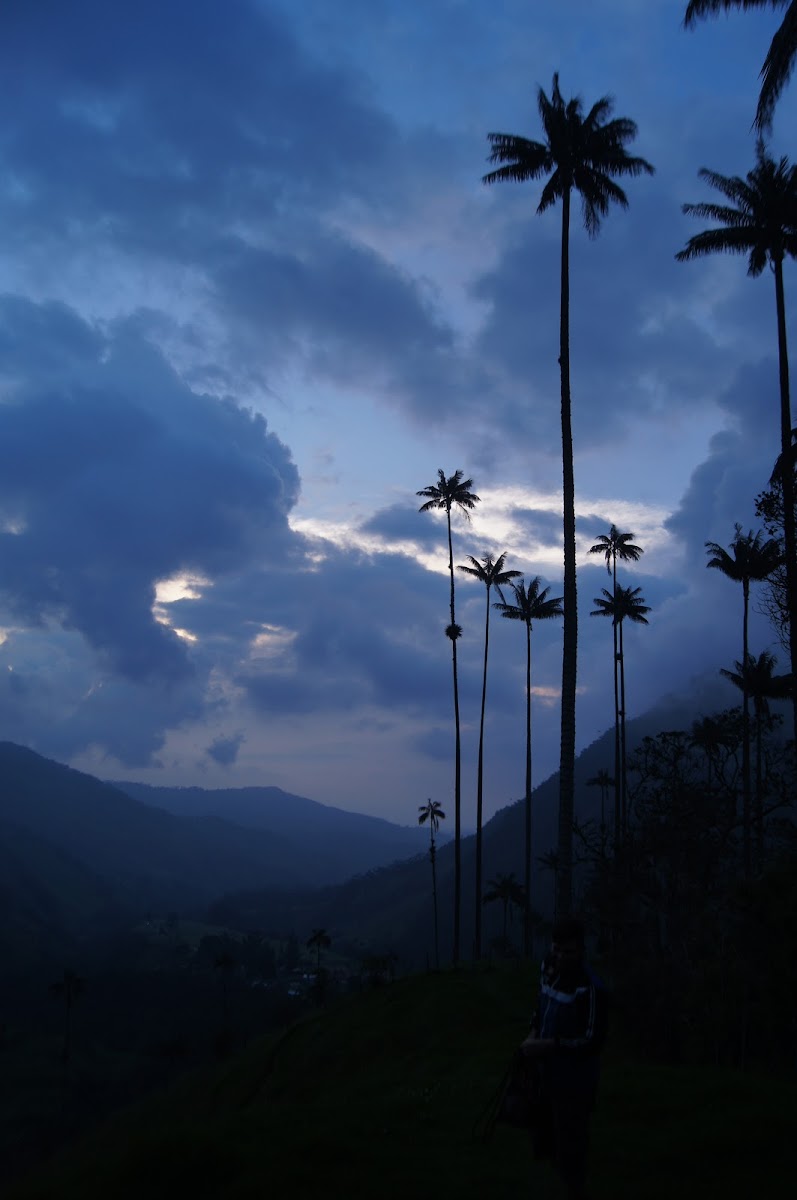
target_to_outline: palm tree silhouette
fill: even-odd
[[[614,594],[602,588],[603,597],[593,598],[597,607],[590,615],[611,616],[619,647],[616,655],[620,668],[620,766],[622,781],[620,790],[622,801],[618,824],[615,811],[615,847],[619,846],[620,839],[627,833],[627,765],[626,742],[626,712],[623,635],[623,623],[627,619],[635,623],[648,624],[645,614],[651,611],[644,601],[639,587],[632,589],[615,584]]]
[[[762,745],[764,724],[770,715],[769,700],[785,698],[789,695],[792,681],[788,675],[777,676],[773,673],[778,660],[769,652],[764,650],[758,657],[748,654],[744,664],[737,660],[734,664],[735,670],[720,669],[720,673],[742,691],[753,699],[755,726],[756,760],[756,773],[753,809],[756,832],[756,846],[759,870],[762,864],[763,852],[763,760]]]
[[[325,928],[317,928],[312,931],[306,942],[307,949],[316,949],[316,973],[320,973],[320,960],[321,950],[328,948],[331,944],[331,939]]]
[[[687,27],[693,26],[698,18],[735,8],[787,8],[782,22],[774,36],[760,73],[762,84],[756,112],[755,125],[760,132],[765,132],[771,127],[775,104],[792,73],[797,55],[797,0],[689,0],[683,24]]]
[[[503,940],[505,945],[507,940],[507,919],[510,904],[525,907],[525,896],[523,887],[515,878],[514,872],[507,874],[499,874],[487,883],[487,889],[483,898],[483,904],[487,904],[500,901],[503,907]]]
[[[589,548],[589,554],[602,554],[605,558],[607,570],[612,576],[612,593],[616,598],[617,582],[617,560],[637,562],[644,551],[632,541],[636,535],[630,532],[621,533],[612,522],[608,535],[598,535],[595,544]],[[617,624],[613,621],[614,662],[615,746],[615,831],[621,827],[621,813],[625,810],[626,800],[622,792],[625,780],[621,768],[621,734],[619,678],[618,631]]]
[[[430,857],[432,876],[435,952],[435,968],[439,971],[439,938],[436,878],[436,855],[435,834],[439,828],[439,822],[445,818],[445,813],[438,802],[428,799],[426,804],[419,806],[418,824],[424,824],[428,820],[430,828]]]
[[[587,780],[587,785],[592,786],[599,787],[601,796],[601,831],[605,830],[605,809],[608,798],[608,793],[610,788],[614,788],[616,793],[616,780],[611,777],[608,769],[603,768],[598,771],[597,775]]]
[[[524,954],[528,957],[531,951],[532,835],[532,736],[531,713],[531,636],[533,621],[549,619],[562,615],[562,597],[548,598],[550,588],[540,589],[540,579],[537,575],[526,588],[525,581],[510,584],[515,598],[514,604],[502,601],[493,605],[505,618],[523,622],[526,632],[526,747],[525,802],[524,886],[526,898],[524,913]]]
[[[628,199],[613,177],[654,173],[647,160],[629,155],[624,146],[636,136],[636,123],[626,118],[612,118],[613,98],[605,95],[584,115],[582,101],[577,96],[566,103],[560,92],[558,74],[554,74],[550,98],[538,87],[538,107],[545,137],[544,143],[513,134],[489,133],[490,162],[502,165],[482,177],[486,185],[502,181],[525,182],[549,174],[536,211],[541,214],[562,200],[560,327],[561,424],[563,461],[564,609],[561,717],[559,841],[561,865],[558,877],[561,913],[570,912],[572,897],[576,685],[577,681],[577,605],[574,478],[570,378],[569,318],[569,241],[571,192],[581,193],[584,225],[590,237],[595,237],[612,202],[627,208]]]
[[[481,907],[480,900],[482,892],[482,830],[483,808],[483,756],[489,638],[490,602],[491,591],[494,586],[503,601],[501,587],[520,575],[518,570],[504,570],[506,551],[494,560],[489,554],[480,561],[471,555],[467,556],[472,566],[458,565],[459,570],[481,581],[486,586],[486,608],[482,692],[481,703],[477,774],[477,805],[475,847],[475,885],[476,891],[475,922],[473,956],[476,962],[481,958]]]
[[[458,686],[457,657],[457,641],[461,634],[461,628],[455,622],[455,592],[451,516],[453,508],[470,520],[470,512],[481,498],[471,491],[473,480],[463,478],[463,472],[458,468],[451,477],[446,477],[443,469],[438,469],[438,483],[420,490],[415,494],[427,500],[418,511],[444,510],[446,514],[449,555],[450,589],[450,622],[445,631],[452,644],[454,706],[455,728],[455,758],[454,915],[453,946],[452,956],[454,965],[458,964],[460,950],[461,873],[461,743]]]
[[[718,752],[729,744],[729,736],[726,724],[712,716],[705,716],[693,722],[690,735],[690,746],[702,751],[706,759],[707,774],[706,783],[707,790],[711,791]]]
[[[791,462],[791,419],[788,351],[786,329],[783,266],[785,256],[797,258],[797,169],[782,158],[777,163],[767,155],[763,143],[758,143],[756,167],[744,178],[723,176],[703,168],[698,174],[730,201],[729,205],[685,204],[683,212],[718,222],[720,226],[695,235],[676,256],[680,262],[718,252],[748,254],[748,275],[758,277],[769,262],[775,279],[780,395],[780,463]],[[794,477],[789,470],[780,470],[783,499],[783,539],[789,624],[790,632],[797,624],[797,536],[795,532]],[[789,636],[791,677],[797,681],[797,636]],[[797,696],[792,692],[793,736],[797,746]],[[797,15],[792,16],[793,33],[797,28]]]
[[[761,531],[743,534],[741,525],[736,522],[734,538],[730,544],[731,554],[715,542],[705,542],[709,560],[706,567],[717,569],[732,580],[743,584],[743,652],[741,662],[746,663],[749,657],[748,644],[749,591],[751,582],[765,580],[780,563],[780,550],[774,538],[764,541]],[[751,794],[749,696],[747,688],[743,685],[742,760],[743,806],[743,859],[745,875],[749,879],[752,870],[751,849]]]

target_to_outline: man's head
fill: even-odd
[[[577,968],[582,962],[584,953],[585,933],[583,922],[573,916],[556,919],[553,926],[552,933],[551,955],[560,973],[567,973]]]

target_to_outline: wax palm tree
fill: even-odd
[[[632,541],[636,535],[631,532],[621,533],[612,522],[608,535],[599,535],[595,543],[589,549],[589,554],[600,554],[604,556],[608,573],[612,575],[612,594],[616,597],[617,581],[617,560],[637,562],[644,551]],[[622,791],[625,781],[621,768],[621,733],[619,679],[618,625],[614,621],[612,627],[613,631],[614,669],[613,674],[615,714],[615,831],[620,827],[620,815],[626,808],[626,799]]]
[[[317,928],[312,931],[306,942],[307,949],[315,949],[316,953],[316,973],[320,972],[320,962],[321,950],[328,948],[331,944],[331,939],[325,928]]]
[[[720,570],[727,577],[743,585],[743,652],[741,662],[746,663],[749,655],[748,644],[749,592],[751,582],[765,580],[776,568],[780,561],[780,550],[775,539],[764,540],[761,531],[743,534],[741,525],[736,522],[734,538],[730,544],[731,553],[715,542],[705,542],[709,560],[706,567]],[[743,858],[745,875],[749,878],[752,870],[751,847],[751,793],[749,695],[747,689],[743,687],[742,757],[743,815]]]
[[[524,887],[526,899],[524,914],[524,953],[527,957],[531,952],[532,830],[532,735],[531,712],[531,634],[534,620],[546,620],[563,615],[562,597],[548,598],[550,587],[540,590],[540,579],[537,575],[526,588],[525,581],[510,584],[514,597],[514,603],[500,602],[494,605],[504,618],[524,623],[526,633],[526,750],[525,797]]]
[[[618,649],[616,657],[619,661],[620,673],[620,767],[622,779],[621,789],[622,805],[619,816],[615,811],[615,847],[619,846],[620,839],[627,832],[627,777],[625,676],[624,667],[623,625],[626,618],[634,623],[648,624],[645,614],[651,611],[644,601],[639,587],[633,589],[616,585],[613,593],[601,588],[603,596],[594,598],[597,608],[590,614],[611,617],[618,639]]]
[[[435,834],[438,830],[440,821],[445,819],[445,813],[438,802],[428,799],[426,804],[419,806],[418,824],[429,822],[430,832],[430,858],[432,874],[433,907],[434,921],[435,967],[439,971],[439,938],[436,875],[436,853]]]
[[[676,258],[682,261],[718,252],[748,254],[748,274],[756,278],[769,263],[774,275],[778,339],[780,414],[780,462],[789,462],[791,454],[791,410],[783,276],[783,265],[785,257],[797,258],[797,169],[782,158],[776,164],[759,142],[756,166],[745,178],[723,176],[703,168],[698,174],[730,201],[730,205],[690,204],[682,206],[685,212],[720,223],[718,227],[693,236]],[[783,494],[783,539],[789,626],[790,632],[797,624],[797,537],[795,533],[794,476],[787,470],[780,471]],[[790,661],[792,678],[797,681],[797,636],[790,636]],[[792,694],[793,735],[797,746],[797,695]]]
[[[748,654],[745,664],[737,660],[734,664],[735,670],[721,669],[720,673],[745,694],[753,698],[755,729],[756,759],[756,775],[753,807],[758,865],[760,870],[763,854],[763,759],[762,746],[764,725],[770,714],[769,700],[774,699],[783,699],[789,696],[792,681],[789,675],[777,676],[773,673],[778,660],[769,652],[764,650],[758,657]]]
[[[482,582],[486,588],[486,608],[482,688],[480,718],[477,775],[477,806],[475,840],[475,882],[476,894],[474,943],[473,951],[476,962],[481,958],[481,923],[482,859],[483,783],[483,757],[489,639],[490,605],[491,592],[494,586],[503,601],[502,587],[521,574],[518,570],[504,570],[505,551],[495,560],[489,554],[480,561],[471,555],[467,556],[472,565],[459,565],[458,569]]]
[[[489,161],[500,165],[482,178],[487,185],[502,181],[524,182],[548,175],[537,209],[540,214],[562,200],[560,316],[559,362],[560,366],[563,469],[564,616],[561,717],[559,843],[561,859],[559,878],[561,912],[569,912],[572,902],[575,735],[575,711],[577,676],[577,613],[575,508],[570,379],[569,313],[569,240],[571,197],[574,190],[581,195],[584,225],[590,237],[597,236],[601,221],[613,202],[627,208],[627,197],[614,178],[654,172],[647,160],[629,155],[625,146],[636,136],[636,123],[626,118],[612,118],[613,100],[607,95],[596,102],[585,116],[580,97],[564,102],[555,73],[550,98],[538,88],[538,106],[545,139],[542,143],[514,134],[488,133],[491,150]]]
[[[503,909],[503,940],[506,945],[507,939],[507,920],[510,903],[520,907],[525,907],[525,898],[523,886],[517,881],[513,872],[506,874],[500,873],[487,883],[487,890],[483,897],[483,904],[501,902]]]
[[[455,725],[455,767],[454,902],[453,963],[458,964],[460,949],[461,867],[461,740],[458,691],[457,641],[461,634],[461,628],[455,621],[455,591],[451,518],[452,510],[458,511],[469,520],[471,511],[481,498],[471,491],[473,480],[463,478],[463,472],[458,469],[449,477],[439,468],[437,484],[430,485],[415,494],[426,499],[419,512],[442,510],[446,514],[449,556],[450,588],[450,622],[445,631],[452,644],[454,709]]]
[[[761,132],[765,132],[771,127],[775,104],[792,73],[797,55],[797,0],[690,0],[687,6],[684,21],[686,27],[692,26],[699,18],[735,8],[787,8],[783,20],[774,36],[760,73],[762,84],[755,119],[755,127]]]
[[[726,724],[711,715],[693,721],[690,733],[690,746],[701,751],[705,755],[707,772],[706,781],[706,788],[710,791],[712,787],[716,763],[719,751],[729,745],[729,736]]]
[[[605,827],[605,808],[608,801],[609,788],[615,789],[616,795],[616,780],[612,778],[607,768],[603,768],[598,771],[597,775],[587,780],[587,786],[600,787],[601,803],[601,830],[603,831]]]

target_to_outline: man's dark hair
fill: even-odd
[[[559,918],[553,923],[552,932],[552,942],[559,943],[573,941],[577,942],[579,946],[584,947],[585,943],[585,929],[583,921],[576,917],[568,916]]]

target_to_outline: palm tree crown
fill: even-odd
[[[774,36],[760,73],[762,84],[755,119],[755,127],[762,133],[771,126],[775,104],[792,73],[797,55],[797,0],[689,0],[683,24],[687,27],[692,26],[698,18],[733,9],[787,8],[782,22]]]
[[[734,537],[730,544],[731,553],[717,543],[711,542],[705,543],[707,553],[710,557],[706,567],[718,569],[729,578],[746,586],[751,582],[765,580],[779,565],[781,558],[780,548],[776,540],[771,538],[764,541],[762,531],[742,533],[742,526],[736,522]]]
[[[468,518],[470,512],[481,498],[470,491],[473,485],[473,479],[463,479],[463,472],[458,469],[448,478],[443,470],[438,469],[438,483],[419,490],[416,494],[420,497],[426,497],[426,502],[419,508],[420,513],[438,509],[444,510],[449,516],[453,509],[457,509]]]
[[[559,75],[555,73],[550,98],[538,87],[538,106],[546,141],[539,142],[517,135],[498,133],[488,133],[491,150],[489,162],[503,164],[482,177],[486,184],[509,180],[520,182],[537,179],[544,174],[551,173],[543,189],[537,210],[541,214],[574,189],[581,194],[584,223],[589,235],[595,237],[612,201],[627,208],[628,198],[611,176],[652,174],[654,169],[646,160],[628,154],[624,146],[637,135],[636,123],[626,118],[610,119],[614,104],[613,97],[605,96],[596,102],[585,117],[581,97],[575,97],[565,103],[559,88]]]
[[[590,615],[601,615],[611,617],[615,623],[619,625],[626,619],[636,623],[649,624],[644,614],[651,611],[649,606],[645,605],[644,600],[640,595],[641,587],[630,589],[618,584],[615,595],[606,589],[601,589],[603,596],[594,598],[594,603],[598,606]]]
[[[768,262],[781,264],[786,256],[797,257],[797,167],[790,165],[784,156],[777,162],[767,154],[763,144],[758,143],[756,165],[743,179],[738,176],[728,177],[702,167],[698,175],[729,200],[729,204],[700,203],[682,205],[683,213],[717,222],[719,227],[704,231],[690,238],[685,248],[676,255],[677,261],[686,261],[717,252],[748,254],[748,273],[754,277],[760,275]]]
[[[444,819],[446,815],[439,802],[429,799],[425,805],[419,806],[418,824],[421,825],[429,821],[430,825],[430,831],[432,836],[438,831],[440,821]]]
[[[637,562],[644,550],[633,543],[633,539],[636,535],[631,532],[621,533],[613,523],[608,535],[599,535],[594,545],[589,548],[589,554],[601,554],[605,557],[607,572],[611,574],[617,560]]]

